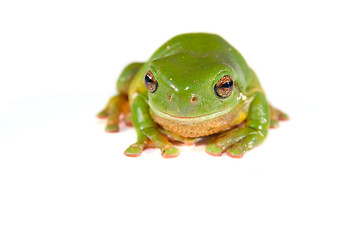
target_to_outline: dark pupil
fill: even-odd
[[[224,88],[230,88],[233,84],[233,82],[231,81],[229,81],[225,83],[221,86]]]
[[[145,79],[146,83],[152,83],[153,82],[151,78],[147,75],[146,74]]]

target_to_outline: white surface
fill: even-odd
[[[234,4],[226,1],[205,4],[192,1],[175,3],[155,1],[119,3],[115,2],[63,1],[56,3],[47,0],[0,3],[0,65],[0,239],[255,239],[359,239],[358,152],[357,108],[358,80],[358,17],[354,1],[326,2],[313,1],[293,3],[271,1]],[[266,142],[238,160],[227,157],[216,158],[206,155],[203,146],[189,147],[180,145],[181,155],[175,159],[162,159],[158,150],[147,150],[138,158],[127,158],[122,153],[136,138],[134,130],[121,125],[121,134],[108,134],[103,131],[104,123],[94,117],[114,92],[115,81],[122,68],[131,61],[144,61],[157,47],[176,34],[195,31],[214,32],[220,34],[239,50],[258,74],[271,102],[288,113],[292,119],[271,132]]]

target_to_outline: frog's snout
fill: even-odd
[[[197,102],[198,97],[197,96],[196,94],[192,94],[191,96],[190,94],[189,101],[191,104],[196,104]],[[173,98],[173,96],[170,92],[167,97],[168,102],[172,102]]]

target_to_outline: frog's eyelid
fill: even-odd
[[[223,77],[228,75],[229,76],[230,76],[233,82],[233,86],[234,85],[234,81],[235,82],[233,77],[232,73],[231,73],[228,71],[221,71],[219,74],[218,73],[214,79],[213,84],[212,82],[213,87],[215,87],[219,80],[223,78]]]
[[[233,75],[234,75],[233,71],[230,69],[221,69],[223,70],[218,71],[214,79],[216,82],[222,78],[223,77],[227,75],[231,76],[233,80]]]
[[[156,69],[154,67],[150,66],[147,71],[146,73],[146,75],[148,71],[151,71],[152,75],[155,77],[156,81],[158,78]]]

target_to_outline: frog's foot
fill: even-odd
[[[124,153],[125,155],[131,157],[135,157],[140,156],[143,151],[147,148],[151,148],[153,147],[158,148],[160,149],[162,153],[162,157],[166,158],[170,158],[177,157],[180,153],[178,149],[174,147],[172,143],[170,143],[166,137],[159,132],[156,128],[152,127],[151,128],[145,129],[140,132],[142,133],[138,133],[138,140],[135,144],[129,145],[131,146],[127,148]]]
[[[221,156],[226,151],[228,156],[236,158],[242,158],[243,154],[250,150],[254,147],[262,143],[266,135],[266,131],[257,130],[247,127],[239,128],[233,129],[220,135],[210,144],[206,148],[206,152],[213,156]]]
[[[126,149],[124,153],[126,156],[133,157],[137,157],[141,155],[144,149],[149,147],[149,146],[138,143],[134,143],[136,144],[132,144],[129,148]],[[162,150],[162,157],[167,158],[173,158],[178,156],[180,152],[179,151],[178,149],[172,146],[173,147],[169,147]]]
[[[254,135],[249,135],[244,138],[237,143],[233,145],[229,148],[226,151],[227,155],[234,158],[239,158],[243,157],[244,153],[248,152],[250,150],[255,146],[256,146],[262,142],[261,137],[262,136]]]
[[[128,108],[127,97],[123,95],[120,94],[113,97],[109,100],[106,107],[96,115],[99,118],[107,118],[107,121],[105,129],[106,132],[118,132],[119,130],[120,114],[128,115],[129,110]]]
[[[131,145],[129,145],[131,146],[127,148],[124,153],[126,156],[133,157],[137,157],[141,155],[146,145],[147,144],[140,143],[136,143]]]
[[[278,128],[279,126],[279,121],[284,121],[289,120],[289,116],[280,110],[275,108],[272,106],[270,106],[270,124],[270,128]]]

